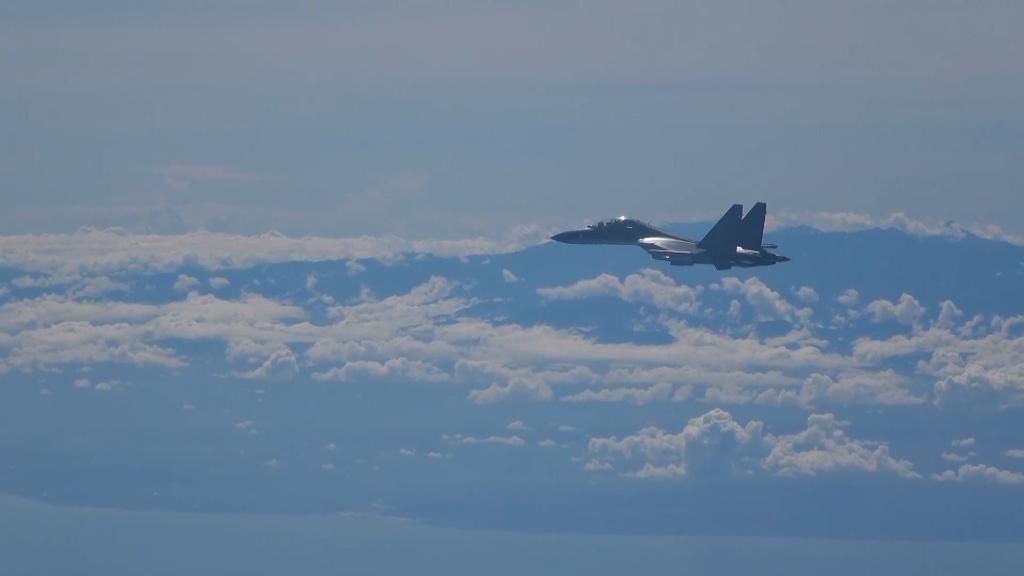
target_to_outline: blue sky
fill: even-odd
[[[674,571],[687,560],[736,572],[763,565],[863,571],[866,558],[888,557],[894,570],[999,573],[1021,555],[1024,477],[1024,374],[1022,145],[1019,8],[1013,3],[586,3],[174,3],[100,2],[84,7],[14,2],[0,7],[0,378],[0,511],[26,530],[0,529],[0,549],[29,573],[33,554],[75,560],[48,569],[133,573],[179,546],[172,534],[198,532],[228,550],[250,548],[268,534],[308,572],[339,563],[364,571],[405,569],[321,544],[362,534],[365,551],[405,542],[410,557],[447,556],[453,573],[478,573],[489,555],[458,550],[464,541],[507,556],[510,569],[537,572],[565,567],[610,573],[640,556],[652,572]],[[549,233],[625,212],[698,238],[730,203],[769,205],[768,239],[794,260],[772,268],[728,271],[663,266],[638,249],[546,243]],[[274,571],[277,564],[201,549],[214,567]],[[143,554],[120,558],[91,534],[131,532]],[[722,565],[721,551],[739,545],[754,552]],[[600,546],[603,555],[580,560],[579,549]]]
[[[139,231],[174,232],[197,229],[339,236],[379,232],[424,238],[495,234],[526,222],[554,226],[624,212],[667,222],[712,217],[735,199],[767,200],[776,213],[851,212],[881,217],[896,211],[939,222],[996,225],[1019,232],[1022,138],[1019,9],[1015,3],[721,3],[698,5],[672,2],[516,3],[273,3],[267,2],[181,3],[99,2],[76,10],[60,3],[8,2],[3,9],[0,72],[6,81],[0,111],[6,131],[0,158],[5,208],[0,225],[13,232],[70,231],[84,225],[120,226]]]

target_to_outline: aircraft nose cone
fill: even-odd
[[[553,235],[549,238],[555,241],[566,243],[571,243],[578,238],[578,233],[574,231],[569,231]]]

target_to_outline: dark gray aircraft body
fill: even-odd
[[[572,244],[594,244],[637,245],[649,253],[654,259],[668,262],[673,265],[710,264],[721,270],[737,267],[765,266],[788,261],[787,257],[769,252],[777,246],[762,244],[766,209],[766,204],[760,201],[742,218],[742,205],[734,204],[705,236],[697,242],[669,234],[640,221],[622,216],[577,230],[564,232],[551,237],[556,241]]]

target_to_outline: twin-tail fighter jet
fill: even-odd
[[[734,267],[751,267],[766,266],[788,261],[787,257],[770,252],[776,245],[762,243],[767,204],[759,201],[746,215],[742,217],[742,204],[734,204],[704,237],[698,242],[671,235],[643,222],[623,216],[591,225],[583,229],[563,232],[550,238],[557,241],[572,244],[594,244],[637,245],[649,253],[654,259],[665,261],[677,266],[688,266],[696,264],[713,264],[717,270],[725,270]]]

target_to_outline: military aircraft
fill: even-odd
[[[790,259],[770,252],[776,245],[762,243],[767,204],[759,202],[742,218],[742,204],[734,204],[701,240],[697,242],[669,234],[641,221],[623,216],[591,225],[584,229],[567,231],[551,237],[552,240],[572,244],[594,244],[637,245],[649,253],[654,259],[668,262],[672,265],[685,266],[696,264],[713,264],[719,271],[735,267],[752,267],[773,265]]]

